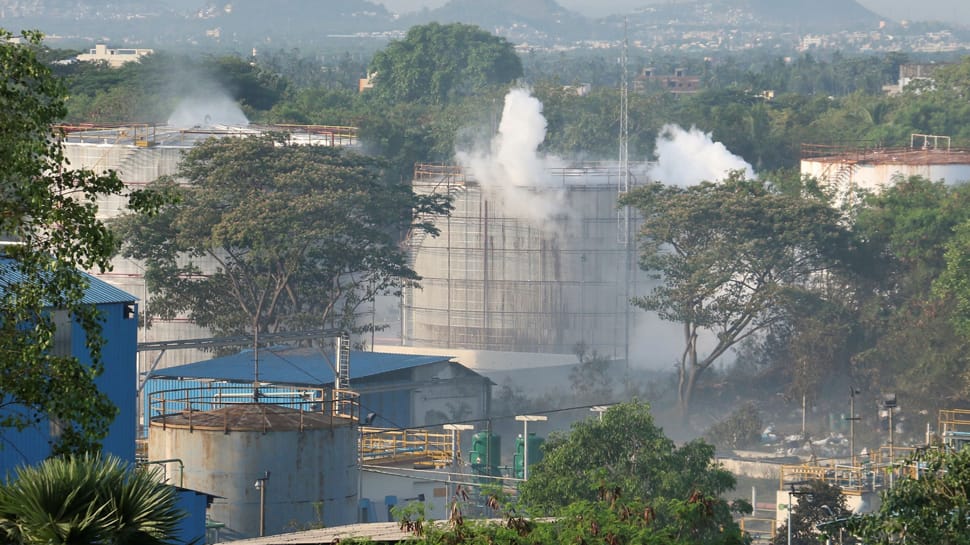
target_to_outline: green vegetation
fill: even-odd
[[[326,146],[289,144],[280,136],[210,140],[193,148],[180,164],[179,176],[184,184],[165,177],[150,186],[173,199],[155,215],[128,215],[118,222],[126,256],[144,260],[146,281],[157,294],[150,307],[151,316],[170,317],[185,311],[196,322],[220,335],[297,330],[350,325],[357,306],[370,301],[377,294],[399,291],[401,283],[418,280],[397,241],[406,230],[436,235],[433,219],[449,210],[447,197],[414,195],[409,185],[388,181],[381,173],[381,160]],[[216,261],[219,269],[203,275],[194,258],[204,256]]]
[[[386,48],[376,53],[368,70],[374,77],[374,92],[389,103],[409,102],[443,104],[457,98],[475,95],[492,86],[510,83],[522,76],[521,62],[510,43],[475,26],[456,23],[445,25],[431,23],[410,28],[405,39],[393,42]]]
[[[703,498],[718,515],[720,524],[730,522],[729,507],[716,498],[733,488],[735,481],[729,473],[715,466],[713,447],[700,441],[693,441],[677,447],[654,422],[649,405],[637,401],[615,405],[605,412],[602,419],[588,419],[576,422],[568,434],[552,434],[543,447],[544,458],[529,471],[529,481],[520,484],[520,501],[534,512],[558,513],[565,507],[582,501],[594,502],[608,493],[650,503],[659,518],[668,521],[669,511],[683,505],[664,503],[670,500],[685,501],[689,498]]]
[[[683,326],[683,351],[678,366],[678,404],[685,419],[701,375],[732,347],[788,318],[787,308],[799,305],[802,300],[821,296],[809,287],[812,276],[839,266],[838,256],[848,241],[848,234],[840,225],[838,212],[824,199],[814,195],[779,192],[763,181],[745,180],[742,173],[734,173],[721,184],[704,183],[686,188],[655,183],[640,187],[626,195],[621,202],[635,207],[644,219],[640,230],[641,268],[663,280],[648,295],[636,298],[633,304]],[[702,331],[712,331],[716,340],[714,346],[702,352],[697,346]]]
[[[900,480],[884,494],[879,510],[871,514],[851,518],[846,522],[847,531],[860,537],[865,544],[884,545],[899,543],[917,543],[966,544],[970,535],[970,457],[970,449],[965,448],[957,452],[932,449],[921,453],[907,462],[920,467],[920,478],[909,478]]]
[[[591,419],[575,424],[570,432],[556,435],[543,447],[546,456],[530,470],[529,480],[521,484],[519,503],[511,506],[500,490],[493,490],[486,500],[488,508],[503,519],[499,524],[465,520],[461,509],[468,498],[460,489],[451,508],[447,526],[426,521],[421,512],[423,503],[397,510],[402,528],[414,534],[418,543],[441,544],[474,543],[542,544],[551,543],[602,543],[608,545],[646,544],[667,545],[741,545],[748,542],[733,519],[734,514],[750,512],[752,507],[742,500],[730,503],[717,497],[733,488],[734,478],[714,464],[713,448],[701,442],[692,442],[677,448],[654,423],[647,403],[631,402],[613,406],[603,414],[603,420]],[[539,515],[551,515],[555,518],[533,518]]]
[[[23,429],[56,421],[61,431],[55,439],[54,452],[81,451],[97,448],[117,410],[93,382],[103,372],[101,326],[96,308],[82,303],[87,282],[77,269],[105,269],[115,250],[116,239],[96,215],[96,207],[84,200],[103,195],[125,194],[124,184],[113,174],[65,169],[60,134],[51,125],[65,116],[64,87],[35,56],[42,36],[26,32],[24,46],[7,42],[10,34],[0,29],[0,70],[4,77],[0,93],[0,236],[18,243],[2,247],[6,259],[1,266],[16,280],[4,285],[0,297],[0,385],[4,410],[0,416],[0,428]],[[58,310],[83,328],[89,362],[53,350]],[[143,193],[132,193],[130,203],[134,210],[150,209],[154,202]]]
[[[158,472],[131,468],[116,458],[85,455],[51,458],[37,465],[19,468],[13,478],[0,487],[0,541],[12,545],[73,545],[97,543],[119,545],[162,545],[174,543],[178,523],[186,514],[176,506],[175,488],[161,483]]]
[[[771,545],[817,545],[823,533],[835,542],[847,545],[851,545],[857,542],[852,535],[844,531],[846,521],[852,514],[846,503],[846,498],[839,488],[823,481],[814,480],[798,486],[791,495],[792,509],[790,514],[791,526],[791,540],[788,540],[789,530],[787,522],[779,526]]]

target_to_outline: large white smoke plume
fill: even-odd
[[[204,96],[200,95],[181,99],[166,123],[173,127],[187,128],[200,126],[205,127],[220,125],[243,126],[249,125],[249,121],[236,101],[223,92],[217,92]]]
[[[725,179],[732,170],[743,170],[748,177],[754,177],[753,167],[743,159],[731,153],[722,143],[713,141],[710,134],[693,127],[688,131],[676,125],[665,125],[657,136],[656,147],[657,164],[650,170],[650,177],[665,184],[686,187],[705,181],[717,182]]]
[[[537,152],[546,135],[546,121],[542,114],[542,103],[526,89],[513,89],[506,95],[501,120],[497,133],[485,149],[456,151],[458,162],[469,172],[491,198],[501,201],[503,209],[512,216],[532,219],[539,225],[563,212],[561,202],[548,189],[555,186],[549,174],[551,168],[562,166],[564,162],[557,157],[543,155]],[[544,190],[540,196],[532,188]]]

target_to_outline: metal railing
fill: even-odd
[[[172,417],[178,417],[192,429],[196,424],[198,415],[207,414],[233,405],[252,404],[277,405],[298,411],[300,430],[304,429],[304,415],[321,414],[333,419],[359,422],[360,411],[359,394],[351,390],[313,387],[298,387],[262,384],[255,390],[251,384],[227,383],[216,383],[205,387],[173,389],[148,393],[148,415],[150,422],[159,422],[164,430]],[[228,410],[222,413],[224,429],[229,432],[232,426]]]
[[[381,463],[406,462],[415,462],[415,465],[423,465],[440,467],[450,464],[453,458],[451,434],[430,432],[426,430],[386,430],[378,428],[361,428],[361,438],[360,453],[362,462]]]
[[[742,532],[746,533],[751,537],[753,542],[763,543],[773,541],[776,534],[776,519],[772,518],[756,517],[742,517],[739,521],[739,526]]]

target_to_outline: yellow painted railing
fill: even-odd
[[[452,449],[452,435],[443,433],[435,433],[424,430],[385,430],[378,428],[361,428],[361,456],[364,463],[372,463],[413,462],[417,465],[441,467],[451,462],[453,454]]]

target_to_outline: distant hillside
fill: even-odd
[[[854,0],[814,0],[810,2],[803,0],[698,0],[693,2],[680,2],[648,5],[634,13],[633,17],[639,21],[656,25],[669,25],[694,28],[716,26],[802,30],[833,31],[851,28],[874,28],[881,18]],[[610,17],[615,21],[619,16]]]
[[[537,38],[545,41],[568,40],[585,38],[590,30],[590,21],[580,15],[565,9],[554,0],[492,0],[485,2],[478,0],[452,0],[438,9],[411,14],[401,19],[401,23],[407,26],[435,21],[443,23],[458,22],[476,25],[516,42],[530,42]]]
[[[809,26],[830,29],[877,25],[881,17],[853,0],[724,0],[726,5],[749,10],[762,21],[789,26]]]
[[[396,27],[395,18],[380,4],[366,0],[222,0],[217,2],[205,0],[38,0],[31,2],[20,0],[0,0],[0,26],[16,32],[23,28],[38,28],[49,34],[108,41],[115,45],[132,44],[154,45],[158,44],[199,43],[250,45],[316,43],[326,35],[380,32]]]

